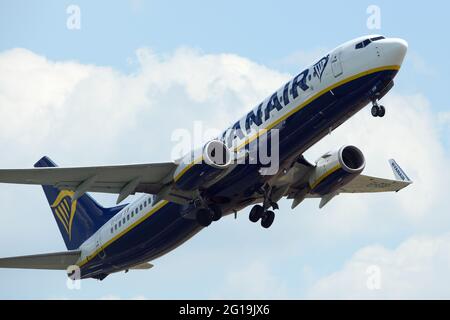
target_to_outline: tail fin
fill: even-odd
[[[52,186],[46,186],[42,186],[53,214],[66,245],[67,249],[72,250],[76,249],[103,225],[115,214],[122,209],[125,205],[109,208],[105,208],[98,204],[92,197],[87,194],[83,195],[79,199],[72,201],[72,196],[74,192],[66,190],[60,190]],[[38,167],[55,167],[57,166],[49,157],[43,157],[33,166]]]

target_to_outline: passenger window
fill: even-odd
[[[117,229],[117,225],[116,223],[114,227],[115,229],[116,231]]]
[[[119,226],[120,228],[121,226],[121,222],[120,220],[118,224]]]
[[[134,211],[131,212],[131,217],[134,217]]]
[[[130,217],[131,216],[127,215],[127,219],[129,222]]]
[[[143,207],[141,203],[140,207],[139,207],[142,212]]]
[[[123,221],[123,224],[125,224],[126,220],[125,216],[122,221]]]
[[[114,229],[112,228],[114,227],[111,227],[110,232],[112,234]]]
[[[144,207],[148,206],[147,205],[147,200],[145,200],[144,203]]]

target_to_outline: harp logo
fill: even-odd
[[[53,212],[55,216],[60,222],[64,226],[70,241],[71,239],[71,232],[73,220],[76,212],[77,200],[72,201],[72,197],[74,192],[63,190],[58,195],[54,202],[51,206]]]
[[[314,71],[313,75],[319,78],[320,82],[325,69],[328,63],[329,57],[329,55],[328,55],[324,57],[318,62],[313,66]]]

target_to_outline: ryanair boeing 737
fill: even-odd
[[[175,162],[109,166],[60,168],[46,156],[40,159],[32,169],[12,169],[0,170],[0,182],[7,183],[41,185],[68,250],[63,252],[0,259],[0,268],[63,269],[74,266],[81,272],[80,278],[103,279],[111,273],[136,269],[147,269],[153,266],[149,262],[173,250],[200,231],[225,215],[234,214],[252,204],[249,219],[253,222],[259,222],[263,228],[269,228],[274,220],[278,201],[284,197],[292,200],[292,209],[308,198],[320,198],[320,209],[337,195],[344,193],[364,193],[398,191],[408,186],[412,182],[394,160],[389,161],[395,176],[395,180],[373,177],[361,174],[366,164],[364,155],[356,146],[346,145],[325,154],[312,164],[302,156],[305,151],[368,104],[372,105],[371,112],[374,117],[384,117],[386,110],[378,101],[394,86],[393,80],[400,68],[407,51],[407,43],[401,39],[373,35],[359,38],[340,45],[294,77],[217,137],[179,160]],[[109,208],[101,206],[86,192],[118,193],[117,206]],[[135,192],[144,194],[137,200],[128,204],[119,204]],[[271,150],[268,162],[256,149],[262,146]]]

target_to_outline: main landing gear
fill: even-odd
[[[378,104],[378,100],[376,99],[372,101],[372,104],[371,113],[373,117],[382,117],[384,116],[386,111],[384,106]]]
[[[196,213],[196,219],[199,224],[204,227],[208,227],[213,221],[218,221],[222,216],[222,211],[220,207],[216,205],[212,205],[207,208],[199,208]]]
[[[271,226],[273,222],[275,217],[275,213],[272,211],[268,210],[264,210],[264,208],[263,207],[259,205],[255,205],[251,210],[249,216],[249,220],[254,223],[258,222],[261,218],[261,225],[262,227],[267,229]]]
[[[279,208],[277,203],[271,200],[271,191],[272,191],[270,187],[266,186],[265,188],[263,187],[260,192],[264,195],[264,201],[262,206],[260,205],[255,205],[251,210],[249,216],[249,220],[254,223],[255,223],[261,220],[261,226],[267,229],[272,225],[275,218],[275,213],[268,208],[271,208],[275,210]]]

